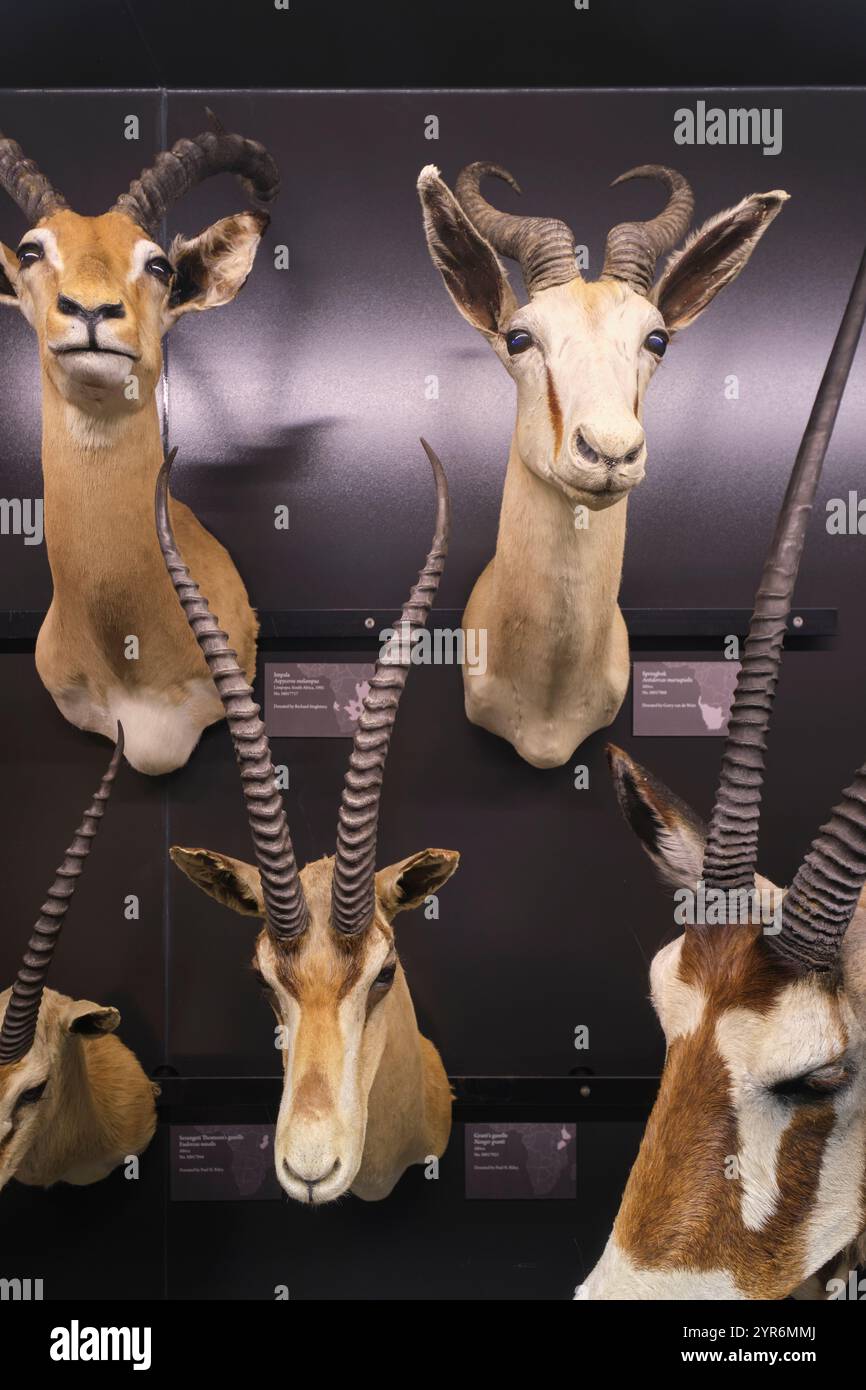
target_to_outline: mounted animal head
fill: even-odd
[[[255,943],[253,965],[283,1033],[284,1084],[274,1144],[277,1178],[291,1197],[317,1205],[339,1197],[353,1186],[364,1152],[370,1091],[390,1035],[405,1056],[406,1086],[422,1086],[411,1001],[396,949],[393,919],[437,892],[456,869],[459,857],[453,850],[428,849],[376,872],[377,828],[385,762],[399,703],[409,670],[411,642],[400,639],[383,650],[363,702],[339,809],[336,856],[297,867],[265,730],[246,680],[176,547],[167,506],[167,484],[171,455],[157,485],[157,527],[168,570],[223,701],[239,767],[258,867],[207,850],[173,847],[172,859],[200,888],[235,911],[265,921]],[[395,629],[404,636],[425,626],[444,566],[450,518],[446,477],[434,452],[424,443],[436,479],[438,506],[433,544]]]
[[[640,166],[621,176],[615,183],[638,177],[658,179],[669,189],[665,209],[650,221],[620,224],[609,232],[601,278],[585,282],[576,266],[574,235],[563,222],[549,218],[517,216],[494,209],[479,192],[482,176],[493,175],[520,191],[512,175],[495,164],[475,162],[462,169],[452,194],[433,165],[422,170],[418,184],[430,253],[459,312],[485,336],[517,385],[518,407],[515,441],[525,466],[574,501],[597,511],[620,499],[644,478],[647,451],[642,421],[643,396],[672,335],[696,319],[724,285],[736,279],[788,195],[781,191],[752,195],[706,222],[668,261],[660,280],[653,286],[656,261],[684,238],[693,214],[693,197],[688,182],[674,170],[658,165]],[[529,302],[519,305],[498,255],[514,258],[521,267]]]
[[[159,241],[166,212],[189,188],[222,171],[236,173],[251,197],[267,204],[277,196],[280,180],[273,159],[260,144],[224,131],[212,117],[216,129],[176,143],[170,152],[162,152],[106,213],[93,217],[77,215],[13,140],[0,136],[0,182],[24,214],[29,227],[14,251],[0,242],[0,301],[19,308],[36,333],[44,375],[65,400],[92,414],[131,413],[151,399],[162,365],[161,337],[180,315],[223,305],[233,299],[246,281],[269,216],[263,211],[246,211],[220,220],[193,237],[176,236],[167,253]],[[129,376],[137,378],[137,392],[125,389]]]
[[[84,1000],[73,1000],[46,987],[46,979],[78,879],[100,825],[122,754],[123,731],[118,725],[118,739],[109,767],[56,875],[43,906],[14,985],[0,996],[0,1189],[14,1176],[36,1142],[45,1136],[46,1125],[61,1126],[64,1104],[74,1092],[71,1083],[80,1062],[80,1039],[113,1032],[120,1025],[119,1011]]]
[[[791,476],[758,592],[735,694],[716,799],[709,828],[659,781],[616,748],[610,754],[620,807],[668,884],[674,885],[690,926],[656,956],[651,967],[652,996],[668,1045],[660,1090],[607,1247],[578,1296],[593,1299],[779,1299],[811,1280],[820,1287],[841,1257],[857,1262],[852,1249],[866,1228],[866,910],[858,906],[866,875],[866,767],[862,767],[819,832],[786,894],[756,873],[765,743],[805,531],[827,446],[866,312],[865,256]]]

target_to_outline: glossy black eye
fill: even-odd
[[[21,1093],[16,1100],[14,1110],[16,1112],[27,1106],[35,1104],[41,1099],[47,1087],[47,1080],[34,1087]]]
[[[669,335],[662,329],[652,330],[645,340],[644,346],[659,359],[664,356],[669,340]]]
[[[34,263],[44,258],[44,250],[41,244],[34,241],[34,242],[23,243],[18,249],[17,253],[20,265],[23,267]]]
[[[387,988],[391,986],[394,980],[396,973],[396,962],[384,966],[370,988]]]
[[[523,352],[533,345],[533,338],[527,331],[519,329],[512,329],[506,335],[506,345],[508,353],[512,356],[517,355]]]
[[[172,266],[166,258],[161,256],[157,256],[148,261],[146,267],[147,271],[161,281],[168,284],[174,273]]]

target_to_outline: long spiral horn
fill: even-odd
[[[31,225],[68,206],[66,200],[52,186],[38,168],[34,161],[26,157],[18,143],[0,133],[0,184],[16,203]]]
[[[613,227],[608,234],[601,278],[624,280],[639,294],[647,295],[654,279],[656,263],[660,256],[673,249],[689,228],[694,210],[694,198],[688,181],[676,171],[666,166],[649,164],[633,168],[612,181],[612,187],[634,178],[654,178],[665,184],[669,191],[668,201],[662,212],[648,221],[622,223]]]
[[[185,564],[176,543],[169,513],[169,475],[177,450],[173,449],[160,470],[156,486],[155,510],[158,538],[168,573],[188,621],[206,661],[224,708],[238,765],[257,863],[259,867],[269,933],[278,940],[291,940],[303,934],[308,922],[308,909],[294,854],[282,799],[276,785],[268,737],[250,686],[238,663],[236,655]]]
[[[519,262],[528,294],[532,296],[542,290],[580,278],[575,259],[574,235],[565,223],[556,219],[507,214],[492,207],[481,194],[479,185],[482,177],[488,175],[501,179],[517,193],[521,191],[517,182],[507,170],[495,164],[481,161],[469,164],[462,169],[455,182],[455,197],[477,230],[498,252]]]
[[[706,844],[702,877],[707,886],[727,890],[754,887],[766,740],[781,661],[782,647],[807,526],[821,471],[866,315],[866,256],[864,252],[802,440],[783,501],[757,593],[733,701],[719,784]],[[788,912],[793,914],[794,898]]]
[[[248,194],[259,204],[273,202],[279,191],[279,172],[272,157],[260,143],[226,131],[208,109],[208,114],[213,128],[191,139],[181,138],[172,148],[157,155],[152,166],[143,170],[138,179],[132,182],[128,191],[118,198],[112,210],[124,213],[154,238],[158,235],[161,222],[170,207],[196,185],[215,175],[227,172],[237,175]]]
[[[443,572],[450,527],[450,502],[446,474],[432,448],[422,438],[421,442],[432,468],[436,484],[437,512],[433,541],[425,563],[395,626],[397,635],[378,659],[357,727],[339,810],[336,853],[332,890],[332,926],[343,936],[354,936],[365,930],[372,920],[375,906],[375,873],[378,821],[385,763],[399,703],[408,676],[412,633],[425,626]]]
[[[91,846],[100,826],[122,756],[124,739],[122,726],[118,724],[116,744],[106,772],[56,874],[40,913],[12,990],[0,1032],[0,1065],[11,1064],[26,1056],[32,1047],[47,977],[69,906]]]

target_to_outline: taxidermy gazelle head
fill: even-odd
[[[28,225],[15,250],[0,243],[0,301],[19,308],[36,333],[45,380],[63,399],[89,415],[133,414],[150,400],[162,366],[161,337],[180,315],[223,305],[233,299],[248,277],[268,216],[263,211],[245,212],[220,220],[191,239],[177,235],[168,251],[159,242],[162,221],[171,205],[201,180],[222,172],[235,172],[257,202],[271,202],[279,188],[276,166],[262,146],[217,127],[161,153],[105,214],[84,217],[73,211],[13,140],[0,136],[0,182],[22,211]],[[127,389],[130,377],[138,383],[135,390]]]
[[[410,642],[400,641],[383,651],[364,699],[339,810],[336,854],[298,870],[263,724],[246,680],[176,547],[167,506],[168,460],[157,485],[157,527],[168,570],[221,695],[238,762],[258,867],[209,850],[173,847],[172,860],[202,889],[237,912],[264,920],[255,945],[254,967],[283,1034],[284,1083],[274,1142],[277,1178],[290,1196],[313,1205],[328,1202],[350,1190],[367,1200],[387,1196],[407,1166],[444,1153],[450,1131],[451,1099],[447,1077],[436,1049],[418,1031],[407,983],[397,954],[393,921],[399,912],[419,906],[454,874],[459,856],[454,851],[429,848],[376,872],[377,829],[384,768],[398,706],[408,674]],[[395,627],[404,635],[425,626],[444,565],[449,527],[448,485],[438,459],[425,443],[436,481],[438,504],[433,547]]]
[[[651,968],[652,998],[667,1040],[667,1055],[658,1096],[605,1253],[576,1296],[594,1299],[778,1299],[790,1294],[826,1298],[829,1275],[857,1265],[857,1246],[866,1227],[866,911],[858,905],[866,876],[866,767],[861,767],[818,833],[785,895],[756,873],[765,744],[797,569],[821,467],[866,312],[866,262],[864,257],[788,486],[759,587],[734,699],[718,791],[708,829],[671,791],[617,748],[610,754],[620,806],[667,882],[693,896],[700,881],[705,898],[714,897],[716,926],[698,921],[656,955]],[[743,910],[745,895],[758,888],[779,908],[767,915]]]
[[[650,221],[619,224],[609,232],[599,280],[585,281],[576,266],[574,236],[564,222],[551,218],[519,216],[494,209],[480,193],[481,178],[492,174],[520,192],[513,175],[495,164],[475,161],[459,173],[453,195],[432,165],[422,170],[418,184],[430,252],[460,313],[485,336],[516,383],[518,398],[515,444],[526,467],[576,502],[597,510],[616,502],[644,478],[647,450],[641,415],[644,394],[672,335],[695,320],[722,287],[737,277],[787,196],[781,191],[753,195],[705,223],[669,261],[658,283],[653,285],[657,260],[680,243],[690,224],[694,206],[691,188],[682,175],[662,165],[643,165],[622,175],[615,183],[638,177],[658,179],[669,191],[664,211]],[[519,305],[498,256],[514,258],[522,271],[529,302]]]
[[[84,1185],[104,1177],[125,1158],[139,1153],[148,1145],[155,1127],[154,1089],[133,1054],[113,1034],[120,1022],[119,1011],[84,1000],[73,1000],[46,987],[46,980],[72,895],[101,822],[121,756],[123,731],[118,729],[118,741],[107,772],[54,878],[13,987],[0,996],[0,1189],[13,1177],[26,1184],[48,1186],[58,1181]]]
[[[162,367],[162,335],[181,315],[226,304],[238,294],[250,271],[268,216],[257,209],[221,219],[192,238],[177,236],[167,250],[160,241],[167,212],[190,188],[217,174],[233,172],[257,203],[271,203],[279,189],[278,170],[263,145],[225,130],[211,117],[215,128],[162,152],[107,212],[93,218],[75,213],[14,141],[0,137],[0,183],[23,211],[28,225],[15,251],[0,244],[0,301],[18,307],[36,332],[42,371],[42,457],[46,548],[54,585],[52,602],[36,644],[36,669],[64,717],[78,727],[113,739],[118,721],[126,729],[125,756],[136,769],[153,776],[184,766],[205,727],[222,717],[222,706],[168,583],[152,524],[153,488],[164,454],[155,387]],[[174,506],[175,526],[229,633],[245,671],[254,672],[258,625],[240,576],[227,552],[182,503]]]

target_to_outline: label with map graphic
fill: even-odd
[[[171,1200],[177,1201],[278,1200],[284,1196],[276,1176],[273,1153],[274,1125],[243,1125],[227,1126],[199,1125],[171,1125]]]
[[[740,662],[720,660],[716,661],[637,661],[633,663],[633,735],[638,736],[722,736],[726,733]]]
[[[498,1124],[466,1123],[465,1128],[465,1197],[472,1199],[571,1199],[576,1198],[576,1125],[572,1123],[525,1123],[506,1122]]]
[[[372,663],[265,663],[265,721],[268,734],[275,737],[346,738],[354,735],[365,695],[375,669]]]

